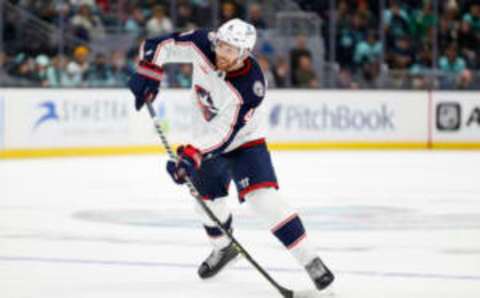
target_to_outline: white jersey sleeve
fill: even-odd
[[[146,60],[160,66],[169,63],[194,63],[199,59],[198,55],[205,55],[200,49],[210,42],[204,37],[208,35],[208,32],[203,30],[197,30],[180,33],[174,33],[146,40],[141,44],[139,56],[141,60]]]

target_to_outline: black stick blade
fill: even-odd
[[[294,293],[293,291],[286,288],[280,287],[279,290],[284,298],[294,298]]]

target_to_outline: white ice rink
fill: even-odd
[[[131,157],[20,160],[0,161],[0,298],[169,298],[177,297],[200,298],[272,298],[281,296],[243,259],[213,280],[205,282],[196,277],[197,266],[210,251],[204,233],[193,212],[193,202],[185,188],[174,185],[164,171],[165,156],[135,156]],[[336,274],[337,280],[332,290],[336,298],[480,298],[480,152],[350,152],[293,153],[274,152],[274,159],[282,193],[299,211],[320,255]],[[252,216],[246,204],[239,206],[233,184],[229,201],[233,209],[237,237],[258,261],[283,285],[296,289],[312,288],[306,275],[258,219]]]

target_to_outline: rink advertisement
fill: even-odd
[[[480,140],[480,94],[477,92],[433,92],[432,97],[432,105],[433,113],[432,122],[433,132],[432,139],[435,146],[443,148],[455,148],[476,147]]]
[[[4,146],[4,140],[5,120],[4,105],[4,101],[2,96],[0,96],[0,149],[1,151]]]
[[[467,149],[480,148],[480,100],[476,92],[437,92],[431,93],[420,91],[349,91],[269,90],[263,104],[256,112],[264,115],[262,128],[265,132],[270,148],[276,150],[361,149],[413,149],[444,148]],[[19,157],[148,153],[164,152],[153,127],[152,121],[145,109],[139,112],[135,111],[132,95],[125,89],[3,89],[1,95],[3,99],[3,112],[1,104],[0,139],[0,158]],[[195,106],[190,99],[188,90],[162,90],[154,105],[157,114],[170,142],[175,145],[188,142],[191,138],[193,110]]]
[[[307,146],[326,147],[330,146],[365,147],[425,147],[427,143],[428,127],[427,115],[428,107],[425,94],[420,92],[371,92],[367,91],[355,92],[336,91],[316,92],[301,91],[297,92],[274,91],[269,94],[267,102],[269,106],[268,120],[269,138],[278,142],[293,142]]]
[[[6,108],[8,125],[13,127],[7,131],[5,140],[9,147],[18,148],[39,148],[64,147],[123,145],[128,138],[129,132],[129,108],[128,101],[117,93],[106,93],[101,91],[65,90],[60,91],[46,90],[38,91],[26,90],[13,93],[7,92],[6,97],[7,103]]]
[[[134,108],[132,95],[124,90],[118,89],[63,89],[59,90],[45,89],[24,89],[20,90],[6,89],[1,93],[5,100],[5,125],[9,128],[5,132],[4,138],[5,150],[0,153],[0,157],[86,155],[163,152],[155,133],[152,122],[146,111],[136,112]],[[187,106],[189,102],[187,91],[169,91],[167,102],[160,99],[155,102],[158,117],[162,119],[167,134],[173,143],[184,142],[188,137],[189,128],[191,124]]]

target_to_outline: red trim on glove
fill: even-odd
[[[148,62],[148,61],[143,60],[139,62],[137,69],[137,73],[150,79],[157,81],[161,81],[163,78],[163,72],[164,74],[163,68],[153,63]]]
[[[195,168],[198,169],[200,168],[202,160],[202,155],[200,151],[191,145],[188,145],[183,148],[183,154],[193,160],[195,164]]]

